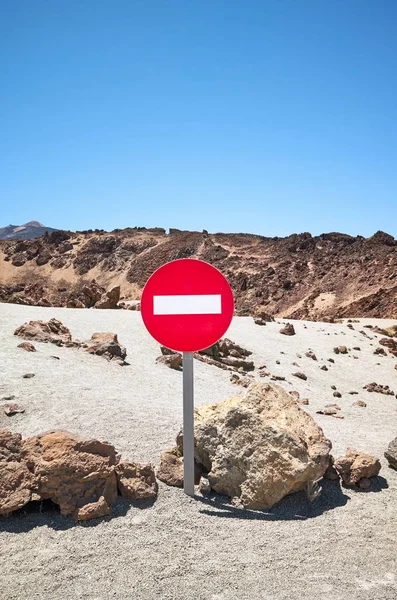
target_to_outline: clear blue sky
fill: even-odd
[[[0,226],[36,219],[54,227],[75,229],[156,226],[215,231],[242,231],[283,236],[295,232],[341,231],[369,236],[379,228],[397,235],[397,4],[395,0],[3,0],[0,4],[0,166]]]

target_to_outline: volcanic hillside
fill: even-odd
[[[338,233],[329,233],[314,237],[310,233],[294,234],[285,238],[270,238],[247,234],[209,234],[205,232],[190,232],[171,229],[169,233],[162,229],[129,228],[108,233],[102,230],[75,232],[55,231],[38,239],[0,242],[0,301],[27,304],[65,306],[71,293],[92,280],[105,287],[120,285],[122,298],[126,300],[138,299],[148,277],[161,265],[171,260],[190,257],[204,260],[219,268],[229,280],[235,293],[237,314],[250,315],[262,310],[274,315],[300,319],[325,320],[337,317],[370,317],[397,318],[397,243],[393,237],[383,232],[378,232],[370,238],[356,237]]]

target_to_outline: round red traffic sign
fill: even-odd
[[[141,301],[141,314],[145,325],[151,335],[161,344],[176,351],[191,352],[202,350],[216,343],[225,333],[231,322],[234,309],[234,303],[232,291],[226,279],[219,270],[206,262],[195,259],[180,259],[168,263],[159,268],[148,280],[143,291]]]

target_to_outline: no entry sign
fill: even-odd
[[[183,449],[184,471],[184,490],[187,495],[194,496],[194,397],[193,374],[193,352],[205,349],[217,342],[227,330],[232,319],[234,308],[233,294],[227,280],[217,269],[205,262],[194,259],[181,259],[166,264],[157,270],[149,279],[143,291],[141,301],[141,314],[145,325],[149,332],[160,344],[183,353]]]
[[[205,349],[217,342],[224,334],[231,323],[234,307],[233,295],[230,286],[222,273],[208,263],[194,259],[180,259],[166,264],[157,270],[146,283],[141,300],[141,314],[146,328],[157,341],[167,347],[182,352],[192,352]]]

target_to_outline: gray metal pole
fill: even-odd
[[[190,496],[194,496],[194,394],[193,371],[193,353],[189,352],[183,352],[183,445],[184,467],[184,492]]]

